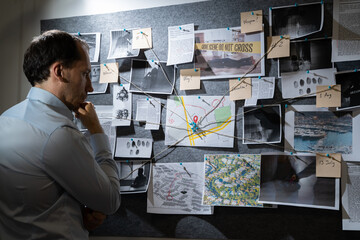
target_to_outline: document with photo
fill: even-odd
[[[126,58],[131,57],[135,57],[139,55],[140,49],[132,49],[132,29],[124,29],[122,30],[111,30],[110,33],[110,46],[108,55],[107,59]]]
[[[83,40],[88,44],[89,48],[89,54],[90,62],[97,62],[99,61],[100,47],[101,33],[82,33],[78,32],[80,33],[72,33],[70,34],[75,35],[79,38]]]

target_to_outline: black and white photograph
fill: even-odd
[[[118,85],[113,85],[113,112],[112,114],[113,118],[112,122],[112,126],[130,126],[132,117],[132,94],[129,92],[130,84],[116,84]]]
[[[321,69],[332,68],[331,55],[331,38],[322,38],[320,39],[293,41],[290,42],[290,57],[279,58],[279,65],[281,73],[289,72],[304,71],[310,70]]]
[[[124,158],[150,158],[152,153],[153,141],[152,139],[148,138],[117,138],[116,140],[116,144],[115,157]]]
[[[173,90],[175,81],[175,71],[173,66],[166,66],[166,62],[162,62],[142,60],[138,60],[132,59],[131,75],[130,80],[131,83],[130,88],[130,92],[150,93],[157,94],[171,94]]]
[[[265,106],[243,107],[243,144],[251,144],[274,143],[280,143],[281,141],[282,130],[281,117],[281,105],[273,105],[271,106]]]
[[[260,193],[259,202],[264,203],[295,206],[339,210],[339,179],[333,178],[316,177],[316,155],[312,154],[301,154],[293,155],[287,154],[271,155],[261,154],[261,161]]]
[[[294,39],[310,35],[310,34],[318,32],[322,30],[324,18],[324,4],[317,2],[319,3],[301,4],[295,4],[291,6],[273,7],[269,9],[269,19],[270,33],[272,36],[289,35],[290,39]]]
[[[100,47],[101,33],[72,33],[73,35],[77,35],[78,38],[80,38],[85,41],[89,46],[89,54],[90,62],[98,62],[99,60]]]
[[[132,30],[124,29],[126,30],[111,30],[110,33],[110,47],[107,59],[127,58],[130,57],[135,57],[139,55],[140,49],[132,49]]]
[[[128,161],[123,161],[117,162],[119,170],[120,182],[120,191],[122,194],[126,194],[143,193],[147,191],[149,184],[151,175],[150,166],[150,161],[130,161],[126,160]]]
[[[88,92],[88,94],[98,94],[105,93],[107,89],[108,85],[108,83],[99,83],[100,75],[100,65],[92,65],[91,68],[91,74],[90,79],[91,77],[91,83],[94,90],[92,91],[94,92]]]
[[[336,84],[342,85],[341,86],[341,107],[338,107],[337,110],[345,110],[355,108],[359,108],[360,106],[360,72],[351,71],[347,71],[345,72],[341,72],[335,73],[335,78]]]
[[[202,30],[195,31],[195,68],[201,68],[201,79],[237,78],[242,76],[247,73],[247,77],[254,76],[265,76],[265,63],[264,59],[260,60],[264,53],[264,32],[260,32],[248,34],[241,33],[240,27]],[[253,67],[254,69],[249,73],[248,73]],[[259,60],[260,62],[256,65]]]

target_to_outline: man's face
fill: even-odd
[[[86,49],[81,44],[77,43],[79,52],[80,50],[81,59],[73,64],[71,68],[64,68],[64,78],[66,82],[63,93],[64,101],[67,107],[72,111],[76,111],[85,100],[88,92],[92,92],[93,90],[91,83],[90,76],[91,70],[91,66],[88,54]]]

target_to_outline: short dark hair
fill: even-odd
[[[35,37],[26,51],[24,55],[23,70],[28,80],[32,86],[45,80],[50,76],[50,66],[57,61],[60,61],[65,68],[70,68],[74,62],[81,59],[81,55],[76,44],[77,42],[84,46],[88,49],[89,48],[86,42],[75,36],[63,31],[57,30],[51,30],[45,32],[39,36]]]

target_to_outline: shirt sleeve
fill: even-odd
[[[109,214],[115,213],[120,205],[120,187],[117,164],[112,158],[108,137],[104,134],[95,134],[90,136],[90,144],[84,135],[77,130],[69,127],[62,127],[54,131],[50,136],[43,150],[43,158],[44,170],[60,185],[71,195],[83,204],[94,210]]]

